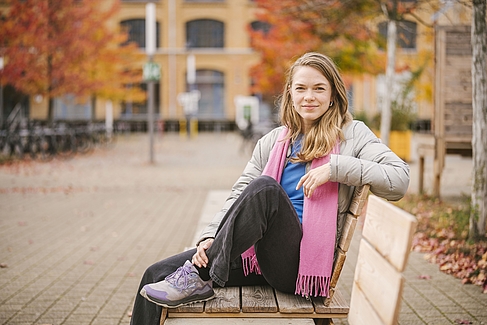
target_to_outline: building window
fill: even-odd
[[[417,25],[415,22],[409,21],[397,21],[397,44],[400,48],[405,49],[416,49],[416,45]],[[381,22],[378,26],[380,34],[387,40],[387,22]]]
[[[224,119],[224,75],[222,72],[214,70],[196,70],[196,77],[195,88],[201,92],[201,97],[198,104],[199,104],[197,116],[201,119]],[[188,87],[188,92],[189,90],[189,84]]]
[[[122,29],[128,32],[128,42],[135,42],[139,48],[145,48],[145,19],[131,19],[129,20],[125,20],[121,22]],[[156,22],[156,48],[160,48],[160,31],[159,24],[160,23]]]
[[[54,120],[90,120],[92,111],[91,106],[91,102],[88,100],[82,101],[73,94],[67,94],[60,97],[54,99]]]
[[[186,44],[187,48],[224,48],[224,26],[223,22],[215,20],[207,19],[200,19],[196,20],[190,21],[186,23]]]
[[[259,31],[263,33],[265,35],[267,35],[271,27],[271,26],[269,23],[261,21],[255,21],[250,24],[253,31],[259,32]]]

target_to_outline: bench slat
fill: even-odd
[[[353,215],[354,214],[348,213],[343,228],[341,237],[339,242],[338,247],[345,252],[347,252],[350,246],[356,226],[357,222],[357,216]]]
[[[171,308],[170,311],[171,312],[184,313],[188,312],[191,313],[202,313],[204,310],[204,302],[199,302],[197,303],[193,303],[181,306],[182,307],[174,308],[175,309]]]
[[[247,313],[272,312],[277,312],[278,310],[273,288],[269,286],[242,286],[242,312]]]
[[[364,185],[360,187],[356,187],[354,191],[355,191],[349,208],[349,212],[357,216],[361,214],[363,206],[364,206],[367,199],[367,195],[370,187],[369,185]]]
[[[367,239],[370,244],[400,272],[404,271],[408,258],[411,246],[411,242],[416,228],[416,220],[412,215],[376,196],[371,196],[369,202],[367,209],[367,221],[364,225],[362,236]],[[388,216],[395,216],[393,218]]]
[[[329,306],[325,305],[324,297],[313,297],[311,298],[313,302],[315,309],[316,314],[343,314],[347,315],[349,311],[349,305],[342,295],[339,290],[335,290]]]
[[[206,302],[205,308],[205,312],[210,313],[240,313],[240,291],[239,287],[227,287],[225,288],[214,288],[215,294],[215,298]]]
[[[314,313],[314,308],[312,302],[308,300],[303,297],[292,294],[285,293],[275,290],[276,297],[278,304],[280,313]]]
[[[337,248],[337,251],[336,258],[330,283],[330,287],[335,288],[337,284],[346,259],[346,253],[344,252],[339,248]]]

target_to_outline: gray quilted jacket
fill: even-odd
[[[409,166],[380,141],[366,125],[359,121],[353,121],[345,126],[343,130],[345,139],[340,146],[340,155],[331,155],[331,181],[339,182],[339,189],[337,238],[340,238],[345,218],[355,187],[368,184],[372,193],[385,199],[395,201],[401,199],[407,191],[409,183]],[[226,212],[250,182],[261,174],[268,160],[270,152],[278,137],[283,127],[282,126],[274,129],[259,140],[247,165],[235,184],[221,211],[216,214],[212,221],[202,232],[200,241],[205,238],[214,237],[220,223]]]

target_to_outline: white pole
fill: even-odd
[[[192,85],[195,83],[196,79],[196,67],[195,58],[194,54],[189,54],[187,57],[187,82],[190,86],[190,90],[192,90]]]
[[[113,105],[111,100],[108,100],[105,105],[106,114],[105,119],[105,125],[108,135],[111,136],[113,129]]]
[[[146,3],[146,52],[148,57],[148,61],[152,62],[155,52],[156,42],[156,34],[155,3]],[[154,80],[147,80],[148,88],[148,117],[149,145],[149,153],[150,163],[154,163]]]
[[[146,18],[145,22],[146,32],[146,52],[149,57],[154,56],[156,49],[156,27],[155,8],[155,4],[151,2],[146,4]]]
[[[169,108],[169,116],[172,118],[176,117],[177,88],[176,87],[177,66],[176,53],[176,7],[175,0],[168,0],[168,55],[168,86]]]

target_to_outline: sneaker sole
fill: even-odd
[[[195,299],[189,301],[185,301],[175,305],[169,305],[166,303],[156,298],[149,296],[144,290],[144,294],[142,294],[147,300],[160,306],[167,308],[176,308],[189,304],[193,303],[204,302],[212,299],[216,296],[214,292],[211,296],[205,297],[195,297]]]

